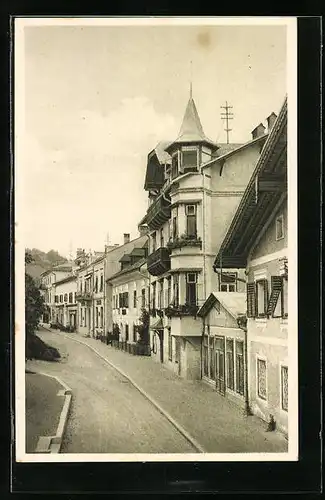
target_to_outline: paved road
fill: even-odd
[[[29,361],[29,368],[43,370],[50,374],[56,374],[72,389],[73,397],[70,415],[61,451],[63,453],[195,453],[196,451],[192,446],[159,411],[123,377],[88,348],[61,336],[60,333],[38,333],[47,342],[58,349],[63,357],[59,363],[52,363],[40,361]]]

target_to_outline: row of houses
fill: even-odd
[[[287,103],[286,98],[278,116],[273,113],[253,130],[251,139],[243,144],[217,144],[205,135],[192,94],[187,105],[178,137],[172,141],[159,143],[148,155],[144,187],[148,197],[148,210],[139,224],[139,238],[130,241],[129,234],[124,234],[124,245],[106,247],[102,253],[88,254],[81,250],[66,276],[50,279],[56,269],[43,273],[42,282],[48,279],[47,294],[50,321],[73,325],[79,332],[105,340],[112,339],[113,345],[137,353],[135,346],[144,341],[148,347],[146,353],[184,378],[204,380],[222,394],[242,405],[248,413],[253,412],[287,432],[288,418],[288,346],[287,323],[288,319],[287,154]],[[144,316],[150,318],[145,325]]]

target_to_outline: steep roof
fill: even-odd
[[[217,301],[221,304],[224,309],[235,319],[242,315],[246,313],[246,294],[238,292],[212,292],[201,307],[198,312],[198,316],[204,317],[210,310]]]
[[[185,111],[185,112],[179,134],[177,139],[166,148],[167,153],[172,145],[179,143],[197,143],[204,142],[209,144],[217,149],[217,145],[210,139],[205,135],[198,113],[194,100],[191,95]]]

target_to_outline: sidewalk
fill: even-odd
[[[54,379],[44,375],[30,372],[25,372],[26,398],[26,453],[34,453],[36,449],[38,441],[41,436],[54,436],[56,433],[60,417],[64,402],[64,396],[57,396],[58,393],[63,387]]]
[[[217,393],[213,388],[200,381],[191,381],[182,379],[167,368],[148,357],[134,356],[114,348],[92,338],[87,338],[75,332],[75,334],[64,334],[71,338],[82,342],[92,347],[127,375],[146,392],[199,442],[208,453],[242,453],[249,452],[268,453],[287,452],[288,442],[280,432],[266,432],[267,424],[255,416],[245,417],[241,408],[231,401]]]

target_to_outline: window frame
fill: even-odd
[[[267,360],[264,356],[257,355],[256,358],[256,394],[259,399],[266,402],[268,401],[268,384],[267,369],[268,363],[267,365]],[[259,362],[261,362],[265,363],[265,397],[260,393],[259,372]]]
[[[255,281],[255,317],[258,318],[267,318],[267,312],[269,300],[269,289],[268,280],[265,278],[260,278]],[[263,298],[264,304],[263,312],[259,312],[259,306],[258,287],[259,285],[263,285]]]
[[[284,239],[285,235],[284,226],[284,217],[283,213],[282,213],[278,215],[275,220],[275,237],[276,241],[278,241]],[[278,222],[281,222],[281,234],[279,237],[278,230]]]
[[[288,413],[288,409],[289,409],[288,405],[289,395],[289,384],[288,369],[288,365],[283,363],[280,363],[280,409],[284,412]],[[287,388],[288,386],[287,395],[287,405],[286,409],[283,405],[283,369],[286,369],[287,373]]]

